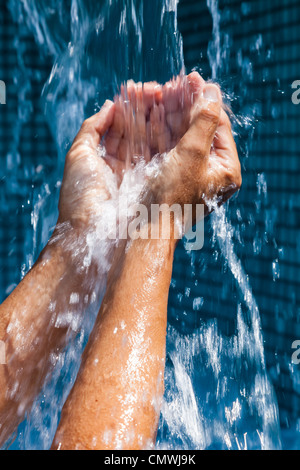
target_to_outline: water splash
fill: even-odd
[[[54,208],[46,220],[43,208],[52,197],[57,199],[65,154],[84,118],[100,108],[104,99],[113,96],[127,80],[146,81],[153,79],[163,82],[180,73],[184,68],[182,42],[177,23],[177,0],[150,2],[123,0],[98,2],[96,6],[80,0],[71,0],[65,3],[53,0],[44,5],[36,0],[10,1],[10,8],[16,20],[30,29],[42,53],[52,57],[53,67],[43,91],[46,118],[57,145],[57,178],[51,186],[43,186],[36,198],[32,214],[33,250],[36,254],[46,241],[56,215]],[[221,253],[224,261],[224,272],[229,269],[239,289],[241,300],[236,307],[236,334],[227,339],[220,333],[216,320],[209,321],[191,336],[182,337],[170,327],[168,331],[169,362],[166,372],[166,393],[163,407],[157,448],[203,449],[208,448],[279,448],[280,444],[276,401],[266,373],[259,313],[248,278],[234,249],[234,231],[225,208],[217,209],[211,220],[215,257]],[[76,337],[71,348],[52,358],[54,369],[53,376],[43,390],[26,421],[19,429],[18,446],[26,449],[50,447],[57,425],[61,408],[76,377],[80,355],[99,307],[101,292],[96,292],[89,306],[90,320]],[[212,39],[208,51],[213,81],[220,76],[226,44],[222,44],[222,35],[220,29],[220,14],[217,1],[208,0],[207,4],[213,19]],[[195,310],[199,311],[205,299],[194,298]],[[264,191],[263,181],[259,179],[259,191]],[[243,67],[249,72],[249,66],[241,58]],[[43,232],[37,222],[43,217]],[[27,114],[19,122],[24,122]]]
[[[267,373],[266,368],[259,310],[252,292],[248,277],[244,270],[240,261],[235,252],[233,238],[233,230],[224,207],[216,208],[212,216],[213,242],[221,252],[226,269],[230,271],[236,281],[242,302],[237,304],[236,334],[228,337],[221,333],[217,320],[206,321],[201,328],[190,336],[183,337],[174,329],[170,328],[168,332],[168,349],[170,353],[170,360],[167,371],[168,384],[162,414],[159,448],[170,448],[167,436],[172,435],[173,448],[194,449],[281,449],[277,401]],[[192,423],[187,432],[183,430],[185,421]]]
[[[211,250],[216,254],[215,261],[219,258],[218,251],[222,254],[224,275],[231,274],[235,280],[241,302],[237,303],[236,334],[229,338],[220,332],[217,320],[203,322],[204,326],[188,338],[182,338],[176,330],[168,330],[170,361],[167,371],[169,384],[165,397],[161,423],[160,448],[170,448],[166,435],[171,434],[174,447],[196,449],[210,448],[227,449],[281,449],[281,442],[277,400],[267,372],[264,354],[264,346],[259,309],[252,291],[249,279],[236,252],[234,239],[242,241],[240,229],[234,229],[230,221],[230,214],[227,206],[219,208],[215,205],[211,220],[213,239]],[[220,78],[229,41],[225,41],[220,29],[221,16],[217,1],[206,0],[213,21],[212,36],[208,49],[208,54],[213,80]],[[257,210],[261,210],[262,200],[267,198],[267,185],[265,175],[260,173],[257,180]],[[234,119],[235,126],[251,128],[254,120],[240,115]],[[192,424],[196,417],[198,425],[197,432],[191,433],[182,430],[182,424],[187,418]],[[251,78],[251,63],[244,57],[239,64]],[[275,279],[279,276],[278,264],[275,259],[272,268]],[[260,36],[255,43],[255,50],[259,52],[262,42]],[[266,212],[266,235],[275,231],[267,224],[268,216]],[[256,242],[256,249],[261,249],[261,237],[260,233]],[[191,391],[187,377],[194,382]],[[241,213],[237,214],[241,226],[242,218]],[[198,397],[193,396],[196,388]],[[184,380],[187,385],[182,387]],[[204,383],[210,383],[206,388]]]
[[[209,43],[208,50],[209,63],[210,62],[212,73],[212,79],[216,81],[219,76],[220,69],[222,65],[222,55],[221,40],[220,21],[221,17],[219,11],[218,4],[218,0],[207,0],[207,5],[212,17],[213,24],[212,31],[212,38]]]

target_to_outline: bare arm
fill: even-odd
[[[52,352],[57,353],[65,346],[71,335],[75,334],[74,319],[82,317],[84,308],[84,300],[90,299],[94,289],[98,288],[99,280],[96,263],[91,263],[83,269],[83,262],[86,251],[86,235],[92,226],[93,212],[93,190],[98,188],[97,199],[104,200],[109,197],[103,179],[107,165],[96,155],[96,148],[103,134],[112,123],[113,113],[113,104],[107,103],[99,113],[85,122],[66,158],[66,168],[61,193],[58,224],[51,239],[41,254],[34,266],[8,298],[0,305],[0,339],[5,345],[6,364],[0,364],[0,445],[3,445],[19,423],[23,420],[50,369]],[[92,172],[88,169],[92,159],[96,161]]]
[[[72,254],[64,249],[58,242],[47,246],[32,269],[13,292],[3,303],[0,308],[0,338],[4,341],[6,353],[6,365],[0,365],[0,441],[2,445],[21,421],[41,387],[51,365],[50,358],[52,352],[58,353],[65,345],[70,334],[74,334],[71,323],[66,320],[66,313],[72,310],[72,316],[82,315],[83,301],[83,296],[87,295],[91,296],[91,289],[87,287],[82,289],[84,278],[90,274],[77,271],[76,261],[72,259]],[[65,242],[74,244],[74,233],[70,232],[66,237]],[[76,305],[70,305],[73,293],[81,296]]]
[[[72,391],[65,404],[60,424],[52,446],[53,449],[144,449],[154,446],[163,391],[163,381],[166,337],[167,303],[174,251],[174,240],[136,240],[121,254],[121,258],[113,265],[107,291],[92,335],[86,349],[80,371]],[[207,86],[206,91],[207,101],[199,98],[192,110],[188,131],[169,155],[162,163],[158,176],[149,181],[149,191],[145,191],[145,201],[172,204],[197,203],[238,189],[240,184],[240,168],[229,122],[222,113],[220,92],[216,86]],[[212,156],[212,144],[219,128],[218,140]],[[218,160],[219,150],[224,151]],[[214,160],[217,164],[213,172]]]
[[[54,447],[64,449],[123,449],[147,448],[152,445],[155,439],[163,390],[168,293],[170,284],[175,243],[170,240],[134,240],[126,254],[122,253],[118,261],[119,266],[117,276],[113,270],[94,331],[84,354],[80,375],[64,409],[60,427],[56,437]]]

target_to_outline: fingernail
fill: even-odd
[[[104,106],[106,106],[107,107],[112,105],[114,103],[112,101],[107,99],[104,104]]]
[[[204,88],[203,95],[204,99],[211,102],[217,102],[219,99],[219,92],[216,86],[212,85],[211,86],[207,86]]]

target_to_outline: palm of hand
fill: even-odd
[[[122,87],[120,95],[115,98],[115,114],[113,123],[104,140],[104,144],[106,155],[106,160],[113,170],[118,174],[119,183],[122,179],[122,174],[136,163],[142,157],[147,163],[156,155],[166,153],[173,149],[186,132],[190,122],[193,103],[200,92],[203,79],[197,74],[190,81],[188,77],[179,77],[162,86],[154,82],[142,85],[128,82],[126,87]]]
[[[155,83],[137,84],[129,81],[113,102],[106,102],[100,112],[85,121],[67,156],[60,201],[60,221],[68,220],[77,225],[89,225],[99,213],[99,208],[102,202],[110,198],[113,185],[113,171],[120,185],[125,171],[133,166],[142,156],[148,163],[154,155],[168,153],[179,144],[183,149],[182,156],[173,160],[163,175],[164,179],[161,183],[172,193],[170,202],[180,202],[181,192],[185,192],[188,185],[195,193],[195,186],[199,185],[203,194],[209,195],[209,187],[215,193],[231,187],[234,181],[233,193],[239,185],[239,162],[229,120],[227,114],[222,109],[219,123],[212,148],[208,150],[208,158],[196,159],[194,155],[199,141],[199,136],[191,124],[197,107],[201,101],[205,83],[198,73],[193,73],[187,77],[179,77],[162,86]],[[173,179],[173,167],[180,167],[189,172],[183,179],[181,174]],[[99,143],[104,151],[105,158],[99,158]]]
[[[162,86],[155,83],[137,84],[130,82],[121,90],[121,94],[115,98],[115,114],[113,123],[106,136],[104,142],[107,162],[117,175],[120,183],[125,171],[130,168],[142,157],[148,162],[155,156],[170,152],[178,146],[184,149],[167,163],[155,188],[158,198],[162,202],[174,203],[183,201],[186,193],[186,201],[194,202],[193,192],[200,203],[200,193],[208,199],[217,195],[226,200],[240,185],[240,166],[237,152],[231,129],[230,121],[225,111],[221,108],[222,98],[217,86],[211,84],[217,94],[218,121],[216,131],[213,135],[212,144],[202,155],[195,158],[201,144],[201,133],[199,127],[207,128],[207,133],[210,134],[210,120],[214,121],[214,112],[210,113],[209,109],[202,112],[203,94],[206,84],[197,72],[188,76],[178,77]],[[197,118],[200,123],[198,127],[198,134],[193,131],[193,121]],[[190,192],[185,189],[190,186]]]
[[[147,163],[154,155],[167,152],[174,147],[187,130],[192,103],[199,83],[188,85],[187,76],[172,81],[163,86],[156,83],[137,84],[130,82],[122,89],[120,95],[115,97],[115,103],[107,102],[100,112],[97,124],[97,115],[91,117],[84,122],[67,156],[59,206],[60,215],[59,222],[70,220],[73,225],[89,226],[99,214],[101,203],[111,197],[111,190],[114,185],[112,170],[116,175],[119,183],[121,182],[125,171],[134,165],[139,157],[143,157]],[[105,153],[105,158],[99,158],[99,146],[101,142],[101,153]]]

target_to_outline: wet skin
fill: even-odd
[[[85,351],[79,375],[64,407],[61,420],[52,449],[146,449],[154,446],[163,391],[168,296],[176,239],[136,240],[117,250],[108,279],[107,290],[94,329]],[[130,103],[124,102],[125,91],[110,108],[114,110],[114,120],[104,140],[107,152],[106,160],[121,180],[123,170],[135,163],[132,154],[143,155],[149,160],[157,153],[167,152],[167,158],[161,160],[160,174],[147,180],[145,194],[155,201],[179,204],[205,202],[217,197],[219,203],[239,188],[241,183],[240,166],[229,120],[222,108],[220,89],[214,85],[208,85],[195,73],[186,79],[162,87],[149,83],[145,99],[141,86],[130,83],[127,90]],[[138,124],[132,126],[131,116],[137,116]],[[182,102],[182,87],[184,91],[184,98]]]
[[[94,229],[102,202],[109,199],[116,175],[118,184],[122,181],[124,171],[136,163],[136,157],[143,155],[148,162],[156,155],[165,153],[158,176],[147,180],[144,195],[153,201],[182,204],[204,202],[219,197],[219,203],[227,199],[241,184],[240,166],[229,119],[222,107],[220,90],[217,86],[205,83],[197,73],[177,79],[163,86],[153,83],[142,85],[130,83],[113,102],[108,101],[98,113],[85,121],[67,155],[60,197],[58,223],[53,236],[30,271],[0,307],[0,339],[6,343],[7,365],[0,365],[0,444],[4,443],[24,417],[41,388],[51,368],[51,354],[57,355],[79,331],[58,322],[60,314],[68,310],[70,297],[75,291],[82,298],[91,298],[93,292],[102,281],[99,266],[92,264],[82,271],[86,234]],[[79,376],[65,405],[53,448],[126,448],[135,449],[148,447],[154,444],[162,396],[167,314],[167,302],[176,240],[137,240],[125,248],[121,246],[116,252],[108,279],[106,293],[91,337],[85,351]],[[106,158],[100,158],[98,148],[101,143],[106,148]],[[84,316],[84,306],[80,302],[73,311]]]

